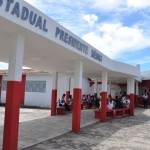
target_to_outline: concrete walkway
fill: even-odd
[[[72,125],[72,113],[67,113],[66,115],[62,116],[55,116],[51,117],[50,114],[50,110],[32,109],[22,109],[20,110],[21,114],[20,116],[19,133],[19,149],[22,149],[36,144],[44,141],[61,135],[67,133],[71,131]],[[95,119],[94,120],[94,115],[93,110],[83,110],[81,116],[82,116],[81,123],[81,127],[84,127],[99,121]],[[2,149],[3,134],[4,116],[5,107],[0,107],[0,149]]]
[[[51,139],[44,142],[28,148],[24,149],[25,150],[78,150],[130,150],[150,150],[150,109],[137,108],[136,110],[135,108],[135,115],[134,117],[130,116],[128,117],[111,120],[109,120],[105,123],[99,122],[87,127],[81,129],[81,131],[79,134],[75,134],[71,132],[63,135],[62,136]]]

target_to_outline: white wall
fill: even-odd
[[[24,103],[25,105],[34,106],[49,107],[51,107],[51,97],[52,83],[51,85],[52,81],[52,77],[49,75],[43,75],[37,74],[39,75],[32,75],[30,74],[26,76],[26,80],[29,81],[46,81],[46,91],[45,93],[33,92],[26,92],[25,95],[25,103]]]
[[[51,101],[52,83],[52,76],[47,74],[27,74],[26,79],[28,81],[46,81],[46,92],[42,93],[36,92],[26,92],[25,95],[25,102],[24,104],[29,106],[33,106],[48,107],[48,108],[51,107]],[[59,74],[58,77],[58,82],[57,89],[58,87],[57,94],[57,99],[62,96],[63,93],[66,93],[67,85],[67,77],[62,74]],[[88,80],[89,79],[83,78],[82,87],[82,94],[89,94],[93,95],[94,93],[94,84],[91,88],[90,85],[90,84]],[[111,90],[114,91],[115,91],[115,95],[118,95],[121,90],[119,86],[115,84],[111,84]],[[73,76],[71,79],[70,92],[70,94],[73,95],[74,81]],[[6,91],[2,91],[1,102],[5,103],[6,95]],[[102,84],[98,84],[98,97],[100,92],[101,93],[102,86],[100,85]],[[4,76],[3,79],[6,80],[7,78],[7,76]],[[109,91],[109,86],[108,89]]]
[[[83,78],[82,83],[82,94],[88,94],[90,91],[90,82],[87,80],[89,79]],[[71,89],[70,92],[72,96],[73,94],[74,84],[74,80],[75,79],[71,78]]]
[[[121,88],[116,84],[111,84],[109,89],[109,87],[107,84],[107,91],[112,91],[113,93],[113,98],[115,94],[115,96],[119,95],[119,94],[121,90]],[[98,91],[97,89],[98,92],[97,93],[99,98],[99,93],[103,92],[102,91],[102,85],[100,84],[98,84]],[[89,94],[93,95],[94,93],[94,86],[93,84],[90,88],[90,90]],[[116,93],[113,92],[114,90],[115,92]]]

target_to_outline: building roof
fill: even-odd
[[[141,76],[142,80],[149,80],[150,78],[150,70],[148,71],[141,72]]]
[[[23,74],[36,73],[43,73],[41,74],[45,73],[49,73],[44,71],[32,69],[23,69],[22,72]],[[7,75],[8,74],[8,70],[0,70],[0,75]]]

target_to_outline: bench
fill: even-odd
[[[123,108],[121,109],[115,109],[116,114],[116,118],[120,117],[124,117],[130,115],[130,109],[128,108]]]
[[[106,117],[109,118],[116,118],[128,116],[130,115],[130,109],[128,108],[122,108],[122,109],[108,110],[106,112]],[[101,117],[101,110],[96,110],[94,111],[95,113],[95,117],[96,119],[100,119]]]
[[[56,108],[57,114],[58,115],[65,115],[65,107],[58,107]]]
[[[130,108],[125,108],[125,116],[129,116],[130,114]]]
[[[70,110],[73,110],[73,103],[69,105]],[[81,109],[83,109],[83,104],[81,104]]]
[[[108,118],[112,117],[110,118],[115,118],[115,115],[113,110],[107,110],[106,113],[106,117]],[[96,110],[94,111],[95,113],[95,117],[96,119],[100,119],[101,117],[101,110]]]

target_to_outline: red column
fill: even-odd
[[[135,106],[138,107],[138,95],[135,95]]]
[[[101,121],[104,122],[106,121],[106,113],[107,99],[107,92],[102,92],[102,96],[101,107]]]
[[[68,104],[69,103],[69,99],[70,91],[66,91],[66,103]]]
[[[133,116],[134,116],[134,94],[130,94],[130,115]]]
[[[2,84],[2,75],[0,75],[0,103],[1,101],[1,96]]]
[[[5,115],[4,128],[3,145],[3,150],[17,150],[18,148],[18,133],[19,119],[20,101],[20,90],[21,82],[15,81],[7,81],[7,89],[6,102]]]
[[[79,132],[80,132],[80,126],[81,112],[81,103],[82,89],[76,88],[74,88],[74,93],[73,94],[74,98],[72,99],[74,99],[73,104],[73,108],[74,108],[76,109],[73,109],[72,116],[72,131],[76,133]]]
[[[56,111],[57,101],[57,90],[54,90],[53,88],[52,93],[51,106],[51,116],[55,116],[56,115]]]
[[[26,79],[26,75],[22,75],[21,89],[21,104],[24,104],[25,92]]]

